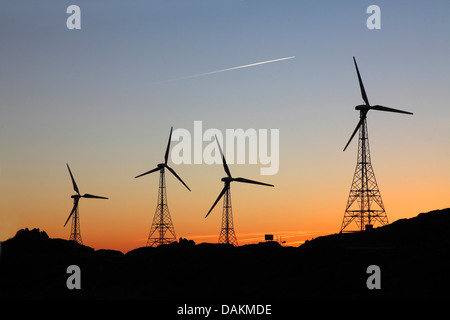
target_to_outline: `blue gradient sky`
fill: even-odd
[[[450,180],[450,110],[449,106],[450,52],[450,3],[446,1],[134,1],[7,1],[0,2],[0,233],[0,240],[7,239],[22,227],[39,227],[54,237],[67,238],[71,228],[62,226],[71,208],[72,187],[65,163],[69,163],[82,193],[109,196],[110,201],[83,199],[80,209],[83,239],[87,245],[128,250],[145,244],[156,205],[158,174],[134,179],[136,175],[151,169],[163,159],[170,126],[192,130],[194,120],[202,120],[204,128],[280,129],[280,170],[276,176],[259,176],[260,165],[232,165],[230,169],[234,175],[276,184],[274,189],[255,186],[232,186],[236,234],[272,233],[283,235],[291,232],[325,234],[339,231],[356,162],[357,140],[345,152],[341,152],[359,119],[354,105],[362,103],[352,56],[356,56],[370,102],[413,112],[412,116],[371,111],[368,120],[373,166],[390,221],[449,206]],[[168,177],[168,202],[178,237],[213,236],[207,241],[216,241],[219,233],[221,210],[217,209],[205,221],[204,216],[222,188],[223,169],[216,165],[182,165],[173,167],[193,191],[189,193],[174,177]],[[166,80],[289,56],[295,59],[172,82]],[[68,30],[66,9],[71,3],[81,7],[81,30]],[[381,30],[368,30],[366,9],[371,3],[381,7]]]

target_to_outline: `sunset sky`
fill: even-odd
[[[80,199],[81,232],[84,244],[92,247],[128,251],[146,244],[157,202],[159,173],[154,173],[135,180],[136,175],[152,169],[163,160],[170,127],[186,129],[194,135],[194,121],[202,121],[203,129],[279,129],[279,172],[274,175],[260,175],[261,164],[229,164],[232,175],[274,184],[276,188],[237,183],[231,185],[234,224],[239,244],[262,241],[268,232],[292,245],[322,235],[339,232],[356,164],[357,138],[342,152],[359,119],[355,106],[363,103],[352,58],[356,57],[370,103],[414,112],[410,115],[371,111],[367,114],[372,164],[390,222],[450,206],[450,1],[315,1],[217,0],[213,1],[85,0],[20,1],[4,0],[0,6],[0,242],[10,238],[21,228],[38,228],[47,232],[50,237],[68,239],[71,225],[63,226],[74,203],[70,197],[74,193],[66,163],[70,166],[81,193],[105,196],[110,200]],[[177,236],[200,242],[217,242],[221,225],[222,201],[205,220],[205,215],[222,189],[225,173],[221,164],[174,164],[169,158],[169,164],[191,188],[191,193],[171,174],[166,175],[169,208]],[[81,30],[68,30],[66,8],[73,3],[81,8]],[[381,30],[369,30],[366,25],[368,5],[377,4],[381,10]],[[211,72],[292,56],[296,58],[216,73]]]

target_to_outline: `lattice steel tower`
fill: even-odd
[[[69,240],[73,240],[79,243],[79,244],[83,244],[82,241],[80,230],[80,226],[79,213],[78,206],[76,206],[75,209],[72,219],[71,228],[71,233],[69,237]]]
[[[164,167],[160,169],[160,175],[158,197],[158,201],[149,236],[147,242],[147,247],[151,247],[158,246],[164,244],[168,244],[176,241],[176,236],[174,228],[167,203],[167,198],[165,180],[165,172]]]
[[[158,194],[158,201],[152,224],[147,242],[147,246],[158,246],[164,244],[168,244],[176,241],[176,237],[175,232],[167,203],[167,199],[165,179],[165,167],[190,191],[190,189],[176,173],[172,168],[167,165],[169,155],[171,138],[173,128],[172,126],[170,133],[165,155],[165,162],[158,164],[156,168],[135,177],[136,178],[149,174],[153,172],[160,171],[160,176]]]
[[[230,186],[228,182],[226,193],[225,191],[223,205],[222,224],[218,243],[227,244],[231,244],[237,246],[238,244],[234,229],[232,211]]]
[[[382,225],[386,225],[389,223],[371,163],[368,137],[367,124],[365,114],[361,111],[361,117],[364,117],[363,122],[360,127],[359,134],[358,153],[357,164],[351,187],[341,228],[341,232],[350,224],[355,220],[358,230],[363,231],[368,225],[373,226],[374,222],[378,222]]]
[[[354,221],[357,226],[357,230],[362,231],[372,227],[377,222],[382,225],[388,224],[388,220],[384,206],[371,163],[367,125],[367,114],[369,110],[374,110],[408,114],[413,113],[378,105],[370,106],[364,87],[355,58],[353,58],[358,77],[362,97],[366,105],[359,105],[354,108],[360,111],[360,120],[348,142],[344,149],[344,152],[356,133],[359,129],[359,138],[357,164],[352,183],[340,232],[342,232]]]

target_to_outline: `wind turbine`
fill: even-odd
[[[220,153],[222,157],[223,162],[223,166],[227,176],[221,179],[224,183],[224,187],[220,193],[218,197],[206,215],[205,218],[209,215],[216,205],[221,198],[225,195],[223,205],[222,225],[219,237],[219,243],[227,244],[231,244],[237,246],[237,240],[234,229],[233,222],[231,200],[230,184],[234,181],[238,182],[254,184],[269,186],[273,187],[274,185],[264,183],[260,182],[239,177],[237,178],[233,178],[227,165],[226,160],[221,148],[218,140],[216,135],[216,139]]]
[[[360,119],[350,138],[345,146],[344,152],[359,129],[359,139],[357,164],[343,220],[340,233],[353,221],[355,220],[360,231],[373,227],[373,222],[377,221],[382,225],[389,224],[371,163],[368,138],[367,121],[367,114],[369,110],[375,110],[413,115],[413,113],[378,105],[370,105],[358,68],[355,57],[353,59],[357,74],[362,98],[365,104],[356,106],[355,109],[360,111]],[[358,204],[357,208],[351,206],[356,202]],[[377,206],[373,207],[374,201]]]
[[[158,171],[160,172],[159,188],[158,195],[158,202],[151,228],[147,243],[147,246],[157,246],[170,243],[176,241],[176,237],[175,232],[167,204],[167,198],[165,180],[165,167],[190,191],[190,189],[176,173],[174,170],[167,165],[169,155],[170,145],[173,127],[171,127],[169,138],[165,154],[164,163],[158,164],[156,168],[135,177],[136,178]],[[159,231],[157,235],[155,231]],[[169,231],[169,235],[165,234]]]
[[[69,166],[70,165],[66,164],[69,171],[73,186],[74,190],[77,194],[71,196],[74,200],[74,205],[63,227],[65,227],[70,218],[73,217],[72,220],[71,232],[69,240],[74,240],[81,244],[82,242],[80,230],[80,226],[79,215],[78,205],[80,198],[86,198],[105,199],[109,199],[105,197],[97,196],[91,194],[87,194],[81,195],[78,188]]]

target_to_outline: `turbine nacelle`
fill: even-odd
[[[355,110],[363,111],[363,112],[365,111],[366,112],[371,109],[371,107],[367,105],[357,105],[359,106],[355,106]]]
[[[235,179],[231,177],[223,177],[221,180],[222,182],[229,183],[233,181],[235,181]]]

